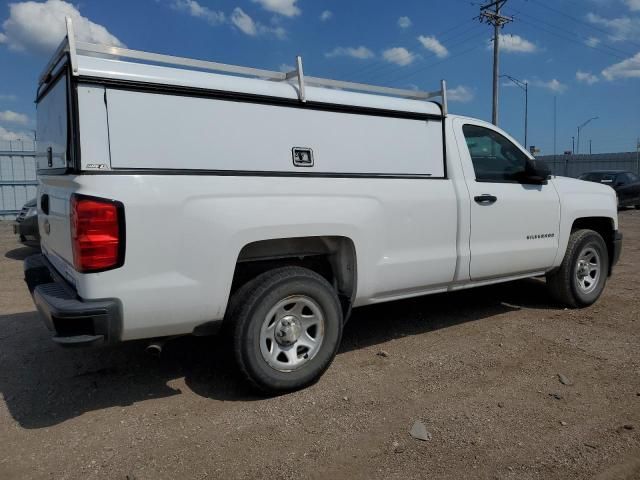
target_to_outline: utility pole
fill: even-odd
[[[589,139],[589,154],[592,155],[592,141],[593,140]]]
[[[575,154],[575,138],[574,136],[570,137],[572,138],[572,155]]]
[[[554,132],[553,139],[554,147],[553,152],[554,150],[554,164],[556,160],[557,150],[557,97],[558,96],[554,95],[554,114],[553,118]]]
[[[492,116],[492,123],[497,126],[498,124],[498,90],[499,86],[498,82],[499,72],[499,30],[506,24],[513,21],[513,17],[504,16],[499,13],[507,0],[495,0],[480,7],[479,21],[492,25],[494,29],[493,48],[493,93]]]
[[[636,149],[636,164],[637,174],[640,175],[640,137],[637,138]]]

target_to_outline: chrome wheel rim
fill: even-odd
[[[264,360],[273,368],[282,372],[290,372],[300,368],[315,357],[321,347],[324,337],[324,316],[321,308],[313,299],[304,295],[294,295],[281,300],[272,308],[266,316],[261,327],[260,336],[260,350]]]
[[[581,253],[576,264],[575,275],[578,287],[583,293],[587,294],[593,292],[597,287],[601,273],[601,261],[600,256],[597,250],[591,247],[586,247]]]

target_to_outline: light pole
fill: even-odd
[[[592,121],[597,119],[600,117],[596,116],[587,120],[577,127],[577,152],[575,153],[579,154],[580,152],[580,133],[582,129],[583,128]]]
[[[500,75],[500,77],[504,77],[510,80],[517,86],[523,90],[525,94],[525,101],[524,124],[524,146],[526,150],[528,147],[527,143],[528,129],[528,82],[519,80],[509,75]]]

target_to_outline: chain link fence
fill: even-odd
[[[24,204],[28,201],[36,197],[37,182],[36,175],[36,155],[34,142],[26,141],[0,141],[0,220],[13,220]]]
[[[574,155],[555,155],[541,156],[535,157],[546,162],[554,175],[566,176],[575,178],[584,173],[596,170],[620,170],[629,171],[640,175],[640,157],[637,152],[627,152],[625,153],[617,153]]]

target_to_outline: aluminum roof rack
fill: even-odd
[[[139,60],[145,62],[176,66],[218,72],[222,72],[274,81],[287,81],[297,79],[298,94],[300,102],[306,102],[305,86],[314,86],[339,89],[398,97],[417,100],[429,100],[440,97],[442,104],[442,112],[445,117],[448,112],[446,82],[442,79],[439,90],[429,92],[407,89],[402,89],[315,77],[305,76],[301,56],[296,57],[296,69],[289,72],[280,72],[208,61],[140,51],[123,48],[76,41],[71,19],[67,16],[66,21],[67,35],[59,46],[40,77],[40,84],[47,83],[53,69],[68,52],[72,75],[78,75],[77,62],[77,55],[97,55],[104,58],[125,58]]]

